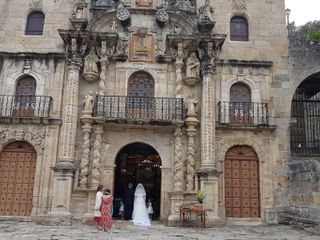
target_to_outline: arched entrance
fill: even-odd
[[[36,152],[32,146],[26,142],[17,141],[7,145],[0,154],[0,215],[11,216],[31,216],[32,204],[34,181],[36,162]]]
[[[310,157],[319,157],[320,155],[320,85],[320,72],[310,76],[301,83],[296,90],[292,99],[291,112],[290,138],[291,152],[291,156]]]
[[[154,148],[149,145],[142,143],[137,142],[127,145],[121,149],[117,156],[116,161],[115,184],[114,188],[115,206],[114,213],[114,217],[118,217],[118,209],[121,200],[125,200],[124,198],[126,194],[128,184],[132,182],[134,190],[137,184],[141,182],[144,186],[147,194],[147,200],[151,198],[154,212],[153,217],[154,219],[158,219],[160,215],[160,203],[161,181],[161,161],[160,157],[158,153]]]
[[[259,182],[259,169],[258,158],[254,150],[247,146],[235,146],[230,148],[226,154],[225,161],[225,170],[224,174],[225,178],[225,195],[226,217],[248,218],[253,217],[260,217],[260,205]]]

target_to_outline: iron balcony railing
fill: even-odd
[[[218,103],[218,119],[219,123],[224,124],[251,125],[268,125],[268,107],[267,103],[240,102],[232,102],[222,101]]]
[[[96,99],[94,111],[94,117],[101,117],[107,120],[126,120],[147,121],[170,122],[178,120],[183,120],[184,116],[183,103],[183,99],[179,98],[164,98],[156,97],[152,98],[146,97],[139,97],[117,96],[97,96]]]
[[[20,95],[14,96],[16,95],[0,95],[0,117],[3,118],[48,118],[49,116],[52,100],[51,96],[38,96]]]

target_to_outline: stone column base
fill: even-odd
[[[68,226],[72,225],[73,218],[71,213],[70,212],[62,211],[55,211],[53,212],[49,212],[47,216],[47,218],[43,219],[46,223],[46,224],[51,225],[63,225]]]

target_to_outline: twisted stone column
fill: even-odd
[[[94,189],[100,184],[100,178],[101,160],[102,140],[103,129],[102,125],[97,125],[96,130],[96,137],[93,148],[93,159],[92,163],[91,180],[91,188]]]
[[[92,118],[81,118],[81,122],[85,123],[82,127],[84,136],[83,137],[82,151],[80,163],[79,178],[79,187],[85,190],[88,186],[89,162],[90,164],[90,146],[91,146],[90,142],[90,138],[93,120]]]
[[[182,191],[184,186],[184,163],[182,159],[182,142],[181,138],[182,134],[181,129],[182,124],[178,124],[175,130],[174,137],[175,137],[174,154],[174,183],[173,190],[176,191]]]
[[[177,98],[181,98],[182,96],[182,74],[183,58],[183,54],[182,43],[179,43],[178,46],[178,55],[176,59],[175,65],[176,69],[176,82],[175,97]]]

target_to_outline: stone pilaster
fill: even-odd
[[[183,160],[182,159],[182,138],[181,140],[182,134],[181,129],[182,123],[177,125],[175,131],[174,135],[175,139],[174,152],[174,170],[173,183],[174,181],[173,187],[174,191],[182,191],[184,188],[185,183],[184,180],[185,164]]]
[[[106,75],[107,71],[107,67],[109,64],[109,62],[107,52],[107,45],[106,40],[105,40],[101,42],[101,53],[100,60],[99,60],[101,64],[101,69],[99,87],[99,95],[103,95],[106,94],[106,86],[105,86],[107,79]]]
[[[96,137],[93,148],[93,158],[92,165],[91,170],[92,168],[91,177],[91,189],[96,189],[97,187],[100,183],[100,179],[101,171],[100,173],[101,165],[101,160],[102,142],[103,126],[101,125],[97,125],[96,128]]]
[[[79,187],[82,189],[86,189],[88,188],[88,184],[90,156],[90,145],[91,147],[90,141],[90,137],[92,128],[92,124],[94,121],[92,118],[88,117],[81,117],[81,119],[80,119],[83,124],[82,128],[83,130],[83,138],[82,151],[80,163],[79,176]]]

